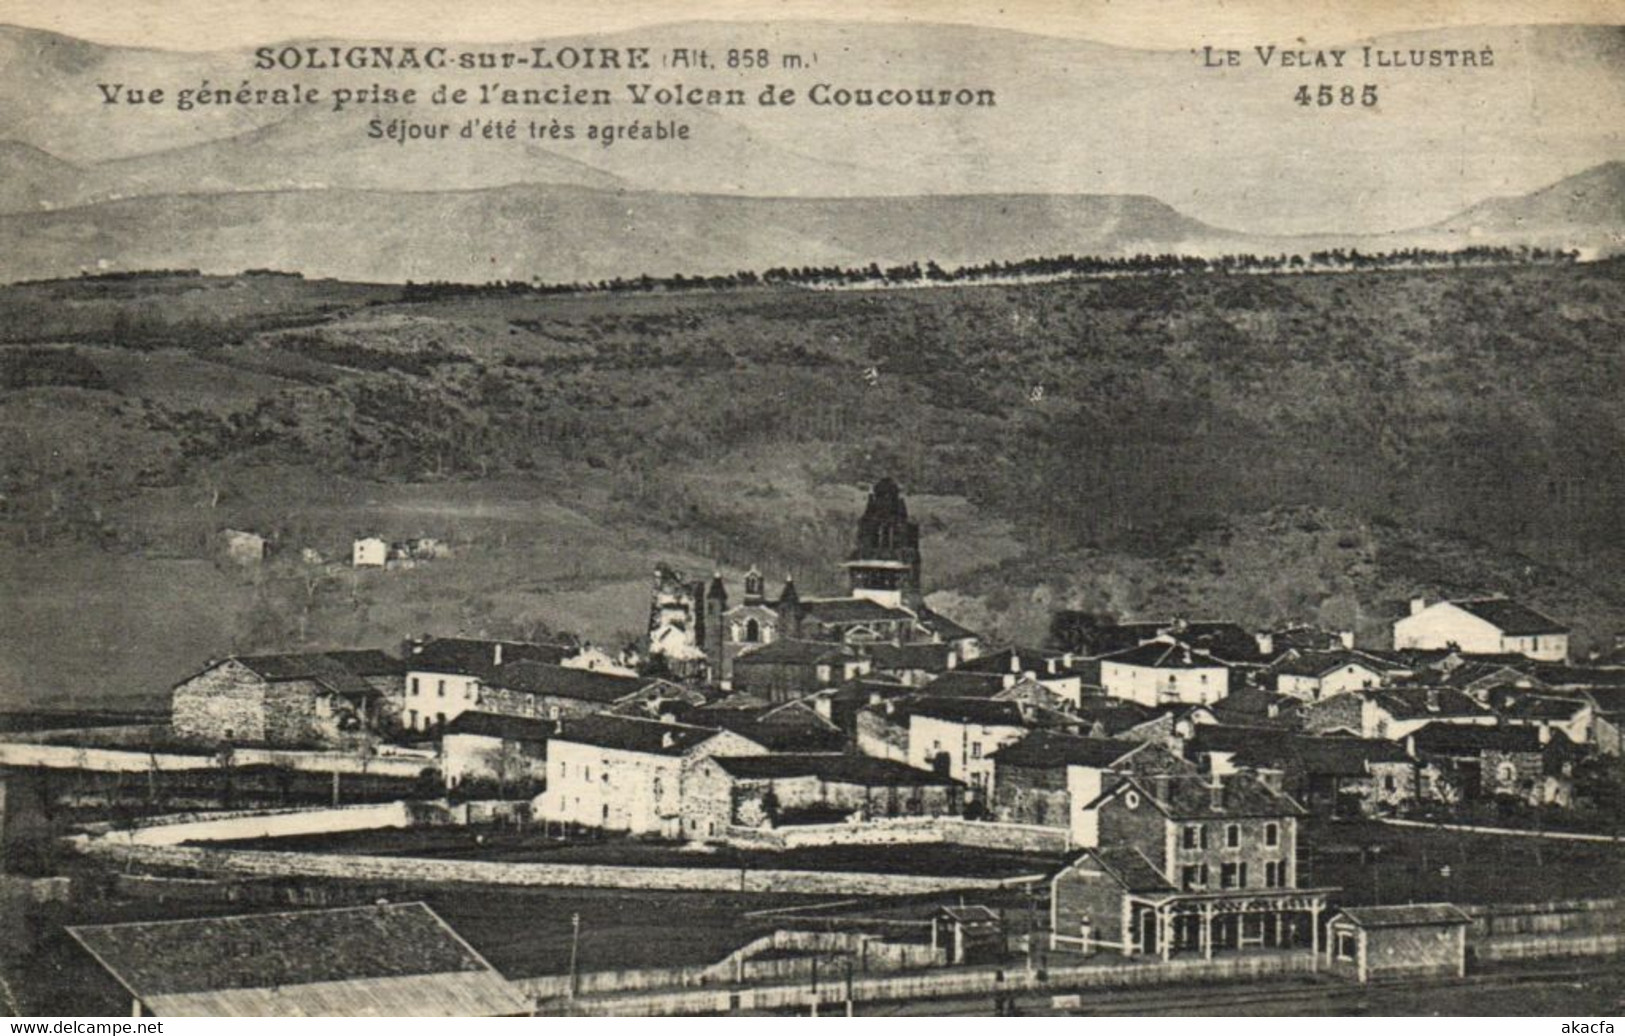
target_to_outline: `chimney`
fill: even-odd
[[[878,690],[872,689],[869,693],[868,701],[871,706],[880,705],[884,699]]]
[[[1410,599],[1410,615],[1416,615],[1426,609],[1427,605],[1426,597],[1421,596],[1417,596]]]
[[[1545,724],[1537,724],[1536,728],[1538,732],[1539,743],[1544,746],[1550,743],[1551,739],[1552,731],[1550,726]]]
[[[1338,631],[1337,637],[1342,647],[1346,650],[1354,650],[1355,646],[1355,633],[1351,630]]]
[[[1017,681],[1017,674],[1013,672],[1004,675],[1001,682],[1003,688],[1008,689],[1014,686]]]
[[[1208,786],[1210,801],[1210,808],[1216,812],[1225,808],[1225,788],[1223,778],[1218,772],[1210,773]]]
[[[1076,656],[1071,652],[1066,652],[1062,657],[1061,663],[1063,667],[1070,669],[1075,667],[1076,663]]]
[[[1021,670],[1021,661],[1018,654],[1012,651],[1010,658],[1010,671],[1013,673],[1019,673]]]
[[[1273,635],[1268,632],[1259,632],[1255,637],[1257,644],[1257,650],[1260,655],[1270,655],[1274,653],[1274,642]]]
[[[1259,768],[1254,772],[1260,783],[1276,793],[1282,793],[1284,786],[1284,772],[1278,769],[1264,768]]]
[[[494,645],[493,650],[493,666],[502,666],[503,645],[499,642]]]
[[[676,742],[676,735],[672,732],[668,731],[663,733],[662,738],[662,748],[670,748],[674,746]]]
[[[960,660],[957,651],[950,650],[946,657],[946,669],[951,670],[957,668]]]

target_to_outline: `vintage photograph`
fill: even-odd
[[[1625,2],[1237,2],[714,0],[703,5],[272,0],[0,1],[0,1015],[42,1018],[889,1016],[1516,1016],[1601,1019],[1625,1014]]]

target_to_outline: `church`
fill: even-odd
[[[709,580],[688,581],[667,566],[658,566],[651,610],[649,648],[679,675],[704,678],[727,689],[735,685],[736,661],[761,651],[747,667],[775,671],[767,687],[738,687],[771,692],[765,696],[777,699],[806,683],[826,685],[867,671],[868,648],[878,645],[942,644],[957,663],[978,656],[978,635],[928,608],[923,600],[919,521],[911,518],[899,485],[888,477],[874,484],[857,527],[854,548],[843,563],[849,593],[838,597],[802,597],[792,578],[787,578],[774,599],[769,597],[763,575],[754,565],[745,576],[742,597],[732,607],[720,571]],[[808,671],[785,686],[787,668],[805,667]]]

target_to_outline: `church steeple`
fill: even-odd
[[[765,581],[757,567],[753,565],[744,577],[744,603],[748,605],[764,603],[765,595]]]
[[[855,547],[844,566],[848,571],[851,595],[871,599],[891,607],[918,607],[921,599],[921,565],[918,522],[910,519],[900,488],[893,479],[886,477],[879,480],[870,492],[865,510],[858,524]]]

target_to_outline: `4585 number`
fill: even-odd
[[[1352,85],[1337,86],[1330,84],[1321,84],[1317,86],[1299,85],[1293,100],[1302,107],[1375,107],[1378,102],[1378,88],[1376,84],[1366,84],[1358,88]]]

